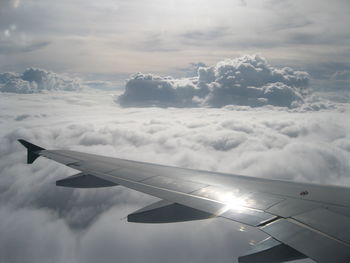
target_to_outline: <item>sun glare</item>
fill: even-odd
[[[218,214],[220,215],[230,210],[233,210],[239,212],[245,209],[246,209],[247,203],[245,199],[241,197],[237,196],[236,196],[231,192],[223,194],[219,197],[219,201],[223,202],[226,205],[221,209],[220,210]]]

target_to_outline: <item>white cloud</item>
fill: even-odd
[[[41,69],[32,68],[28,68],[21,74],[10,72],[0,73],[0,92],[25,93],[35,93],[45,91],[57,91],[61,90],[68,91],[75,91],[83,88],[79,80],[70,78],[62,75],[57,74],[53,72]]]
[[[27,94],[2,93],[0,97],[0,125],[7,128],[0,129],[0,261],[25,262],[44,262],[48,257],[54,262],[96,262],[97,257],[103,262],[115,262],[116,255],[121,262],[135,262],[141,259],[147,262],[231,262],[249,248],[248,242],[262,240],[265,236],[248,228],[247,233],[239,233],[237,224],[223,220],[218,220],[162,225],[147,225],[126,223],[124,217],[129,213],[154,201],[154,198],[120,187],[86,190],[61,188],[54,185],[55,181],[77,172],[41,157],[32,165],[25,165],[26,150],[17,142],[17,138],[23,138],[48,148],[65,148],[129,159],[208,170],[218,171],[277,179],[283,179],[350,186],[348,175],[350,171],[350,123],[343,121],[349,117],[349,104],[334,103],[336,109],[341,106],[344,110],[297,111],[272,107],[253,108],[238,106],[219,108],[122,108],[115,104],[108,92],[87,91],[85,92],[70,92]]]
[[[134,75],[127,81],[125,91],[119,98],[119,102],[124,106],[151,106],[156,105],[160,106],[193,107],[200,106],[221,107],[227,105],[245,105],[254,107],[258,106],[271,105],[285,107],[294,107],[302,103],[308,92],[308,85],[309,77],[306,72],[296,71],[288,67],[280,68],[276,68],[268,64],[265,59],[257,55],[250,56],[246,55],[235,59],[229,59],[218,62],[215,66],[207,67],[199,67],[197,77],[178,79],[170,77],[161,77],[149,74],[138,73]]]
[[[68,262],[72,262],[76,245],[72,236],[73,235],[64,222],[64,220],[45,210],[22,208],[14,210],[2,205],[0,208],[0,230],[1,234],[0,243],[0,262],[46,262],[49,258],[52,263]]]

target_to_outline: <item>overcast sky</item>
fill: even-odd
[[[258,0],[153,0],[149,1],[135,0],[72,1],[16,0],[0,0],[0,71],[22,71],[27,67],[32,66],[60,72],[67,72],[86,76],[115,78],[140,71],[145,72],[168,74],[177,74],[191,62],[204,62],[210,65],[222,59],[236,57],[237,55],[257,53],[261,54],[275,65],[286,64],[305,70],[313,74],[315,78],[328,78],[338,71],[349,70],[350,42],[348,25],[350,22],[348,14],[350,2],[346,0],[329,1],[325,0],[262,1]]]

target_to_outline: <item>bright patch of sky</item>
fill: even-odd
[[[125,74],[121,78],[136,72],[181,75],[181,70],[193,62],[203,62],[209,65],[226,58],[233,58],[239,55],[257,53],[262,55],[275,65],[287,65],[308,71],[312,78],[327,81],[338,72],[349,71],[349,46],[350,42],[348,26],[349,22],[349,1],[340,0],[334,1],[260,1],[256,0],[240,1],[159,0],[143,1],[139,0],[97,1],[37,1],[1,0],[0,5],[0,71],[23,71],[28,67],[36,67],[55,71],[88,76],[101,80],[116,78],[116,74]]]

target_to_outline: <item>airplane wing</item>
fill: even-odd
[[[256,178],[252,177],[205,171],[180,168],[108,157],[66,150],[47,150],[23,140],[18,141],[27,148],[27,163],[33,163],[40,155],[80,171],[80,173],[56,182],[59,186],[84,188],[105,187],[120,185],[157,197],[162,200],[128,215],[128,222],[157,223],[166,223],[205,219],[220,217],[257,228],[269,235],[267,239],[259,243],[249,252],[238,259],[240,263],[248,263],[263,262],[267,263],[288,261],[305,258],[310,258],[317,262],[326,263],[332,262],[343,263],[350,263],[350,189],[341,187],[308,184]]]

